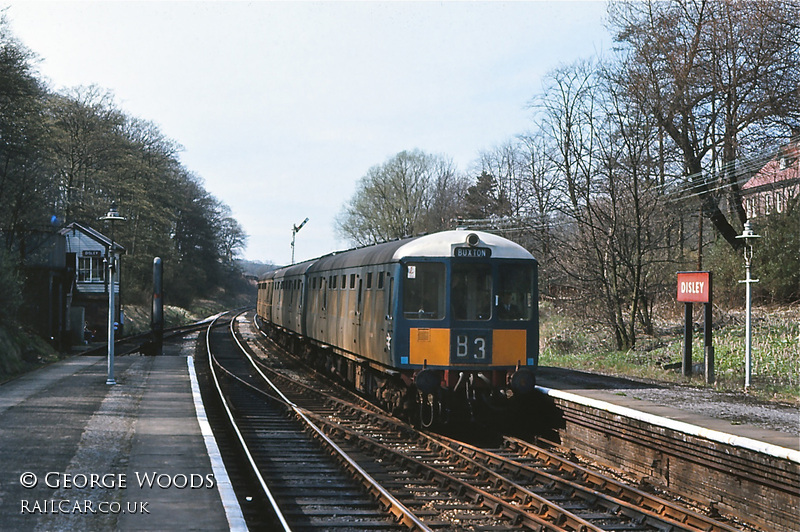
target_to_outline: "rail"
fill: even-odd
[[[291,529],[276,500],[263,478],[238,425],[220,385],[216,371],[210,344],[210,333],[215,324],[222,316],[222,313],[211,321],[208,327],[206,338],[206,346],[209,365],[214,384],[228,418],[249,464],[265,495],[272,505],[272,509],[284,531],[291,532]],[[235,318],[231,318],[232,324]]]
[[[310,428],[324,445],[333,451],[339,461],[355,476],[361,479],[366,488],[395,518],[398,522],[413,530],[430,531],[429,527],[419,519],[404,505],[383,487],[365,470],[321,430],[319,426],[310,419],[308,412],[298,406],[282,392],[258,366],[233,329],[233,324],[235,320],[231,320],[231,334],[239,347],[252,366],[264,381],[296,415],[300,419]]]

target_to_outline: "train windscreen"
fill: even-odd
[[[499,319],[509,321],[518,321],[529,320],[533,318],[534,302],[533,269],[531,265],[515,264],[499,266],[498,299],[497,303]]]
[[[441,263],[408,263],[406,267],[406,274],[403,286],[403,314],[406,319],[437,320],[444,318],[445,308],[445,265]]]
[[[451,289],[452,317],[456,320],[489,320],[491,316],[491,304],[492,282],[491,266],[487,264],[475,263],[454,263],[452,269]]]

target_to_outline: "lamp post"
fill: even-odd
[[[310,220],[307,216],[299,225],[293,225],[291,246],[292,250],[291,264],[295,264],[295,238],[298,231]]]
[[[759,238],[761,236],[754,233],[749,220],[744,225],[742,236],[739,234],[736,238],[743,239],[745,244],[744,249],[744,255],[746,271],[746,279],[738,282],[746,284],[746,342],[745,365],[745,389],[749,389],[752,364],[751,350],[752,340],[751,317],[751,284],[759,282],[759,279],[751,279],[751,264],[753,253],[752,244],[752,240]]]
[[[116,203],[112,201],[110,208],[107,214],[98,219],[102,221],[108,221],[111,226],[111,242],[110,242],[107,262],[109,291],[108,300],[108,362],[107,385],[115,385],[116,383],[114,376],[114,352],[115,298],[114,293],[115,285],[116,255],[114,247],[114,221],[123,221],[127,219],[119,215]]]

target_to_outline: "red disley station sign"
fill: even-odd
[[[710,272],[682,272],[678,273],[677,300],[683,302],[695,302],[708,303],[710,294]]]

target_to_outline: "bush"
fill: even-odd
[[[776,213],[766,218],[766,225],[760,228],[763,237],[759,243],[761,249],[755,248],[753,262],[757,272],[753,275],[762,281],[757,285],[757,293],[761,299],[771,303],[786,303],[800,301],[800,208],[795,200],[794,209],[788,209],[783,213]]]
[[[20,372],[24,366],[17,340],[10,330],[0,323],[0,379]]]
[[[755,242],[751,272],[752,277],[760,280],[753,287],[753,297],[755,302],[773,304],[788,304],[800,301],[800,207],[796,207],[752,222],[753,230],[762,237]],[[733,250],[727,242],[720,238],[709,247],[706,253],[705,268],[713,273],[714,303],[721,304],[743,306],[745,290],[739,281],[745,279],[745,265],[742,251]]]
[[[550,303],[543,303],[540,349],[540,364],[609,374],[704,386],[703,375],[696,373],[690,378],[683,377],[679,369],[683,351],[682,322],[681,313],[671,312],[666,308],[658,308],[659,320],[656,336],[643,338],[634,350],[622,351],[610,350],[602,329],[588,328],[582,318],[554,309]],[[776,399],[795,404],[800,403],[800,375],[797,370],[800,365],[800,310],[796,304],[787,306],[753,307],[753,328],[751,388],[750,393],[763,399]],[[740,309],[724,309],[715,305],[713,339],[715,354],[716,390],[739,391],[743,390],[745,349],[744,311]],[[693,337],[693,363],[703,362],[703,336],[696,327]]]
[[[0,325],[0,382],[30,369],[38,367],[43,364],[58,360],[58,355],[46,341],[38,336],[15,325]]]
[[[7,254],[0,250],[0,303],[0,324],[6,324],[13,323],[18,313],[23,301],[22,294],[22,284],[17,272],[16,265],[7,256]]]

